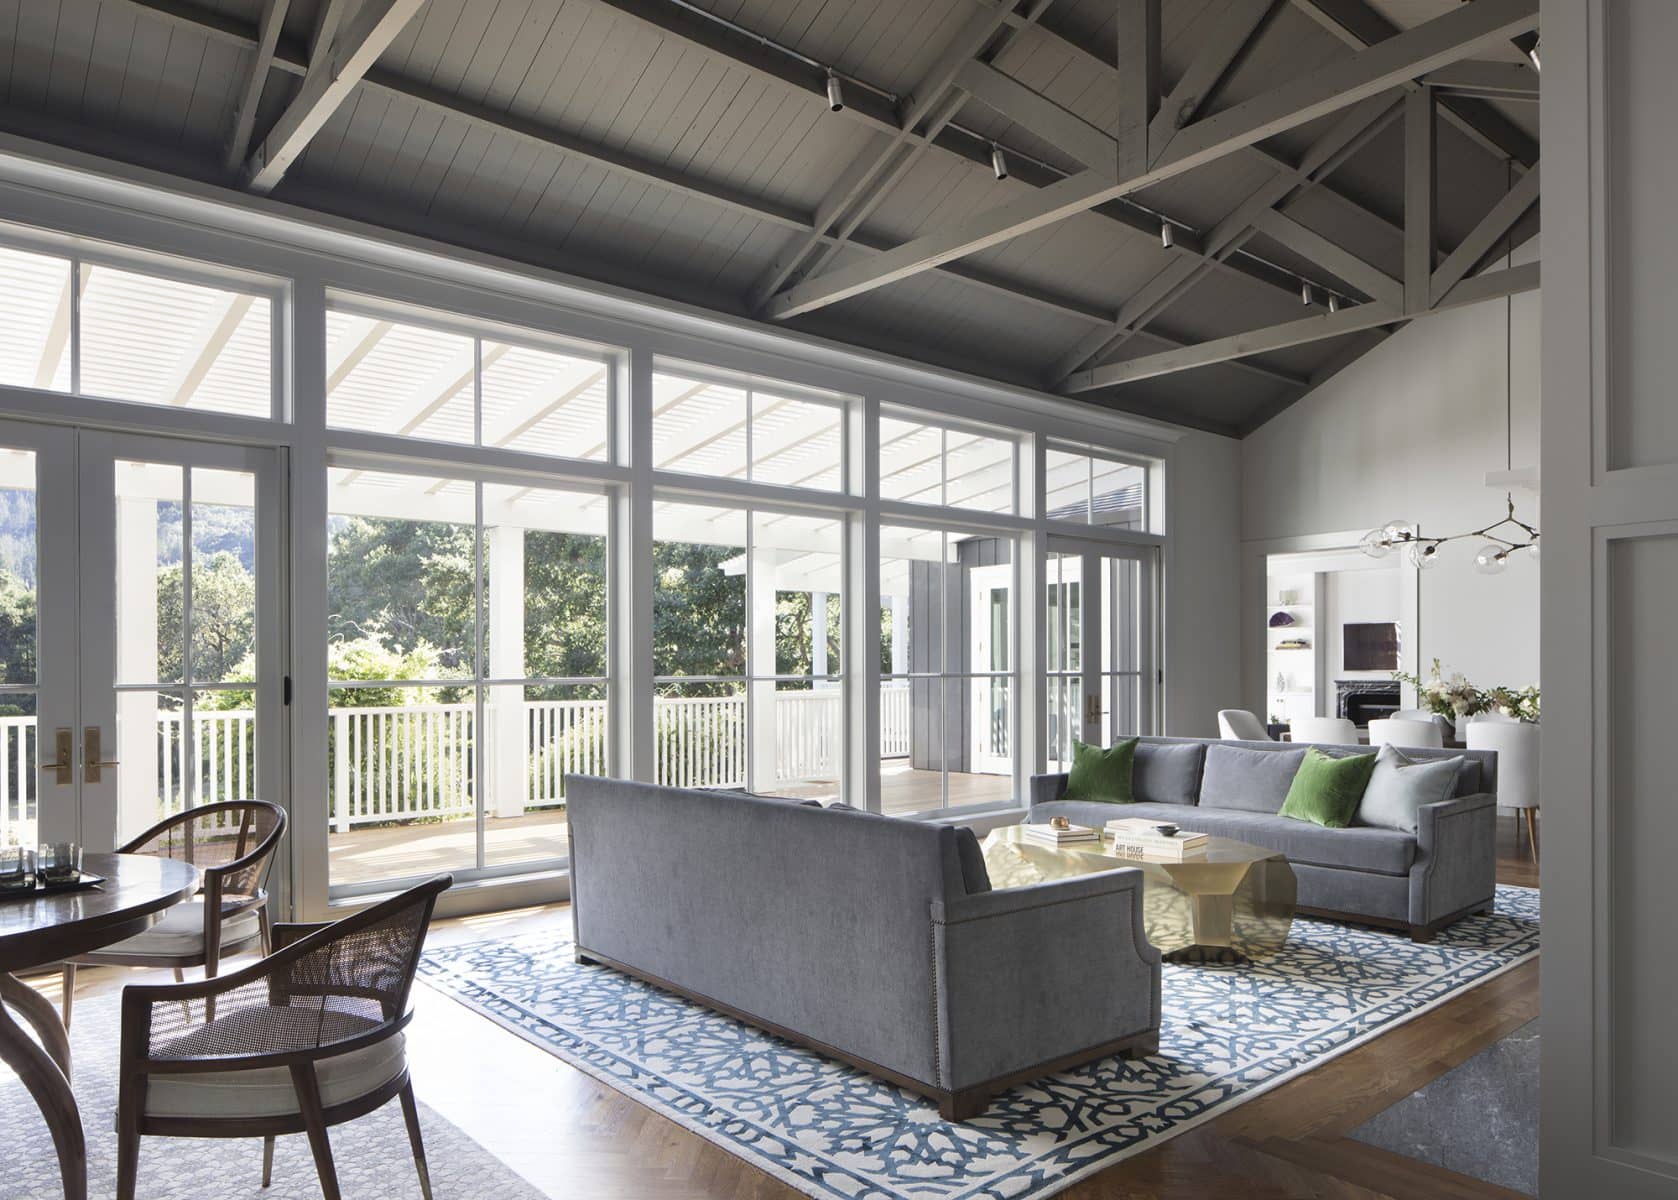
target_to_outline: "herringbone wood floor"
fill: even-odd
[[[1538,1015],[1538,964],[1510,972],[1214,1121],[1111,1168],[1062,1194],[1069,1200],[1300,1200],[1463,1200],[1517,1196],[1511,1192],[1348,1140],[1345,1133]],[[416,1090],[424,1100],[549,1194],[573,1200],[781,1200],[798,1194],[758,1170],[427,988],[419,988],[420,1015],[409,1033]],[[437,923],[433,943],[539,929],[567,917],[562,907]],[[1536,887],[1537,872],[1509,817],[1500,819],[1500,881]],[[139,972],[84,972],[86,995],[139,980]],[[56,981],[33,980],[51,995]]]

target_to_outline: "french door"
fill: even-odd
[[[0,422],[0,652],[5,658],[0,696],[0,840],[77,840],[95,851],[119,845],[166,815],[213,801],[283,796],[283,707],[280,466],[278,451]]]
[[[1158,703],[1157,626],[1157,550],[1150,546],[1119,545],[1051,536],[1046,564],[1047,586],[1044,611],[1047,628],[1048,757],[1051,770],[1063,770],[1071,761],[1073,740],[1104,747],[1119,738],[1155,732]]]

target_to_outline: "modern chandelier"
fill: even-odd
[[[1413,522],[1394,521],[1368,532],[1360,541],[1360,549],[1372,558],[1383,558],[1397,549],[1406,553],[1410,562],[1418,569],[1428,569],[1439,561],[1439,548],[1449,542],[1477,539],[1483,541],[1475,556],[1476,570],[1487,575],[1499,574],[1506,568],[1511,555],[1522,552],[1534,559],[1539,558],[1539,529],[1517,517],[1512,492],[1506,492],[1506,514],[1502,519],[1478,529],[1442,537],[1423,536]],[[1512,472],[1512,296],[1506,299],[1506,471]],[[1507,254],[1512,260],[1512,243]]]

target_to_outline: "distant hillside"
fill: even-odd
[[[36,492],[23,489],[0,489],[0,571],[33,589],[37,581]],[[236,555],[247,570],[254,571],[253,513],[247,509],[201,504],[195,506],[194,536],[196,553],[204,555],[226,550]],[[181,505],[167,501],[158,505],[159,529],[159,566],[179,564],[181,552]]]

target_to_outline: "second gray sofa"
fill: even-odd
[[[1420,807],[1414,833],[1359,825],[1336,829],[1277,815],[1307,745],[1298,743],[1141,737],[1132,780],[1136,803],[1125,805],[1061,800],[1067,778],[1064,774],[1033,776],[1029,821],[1042,822],[1056,815],[1099,828],[1114,817],[1149,818],[1279,851],[1289,859],[1297,877],[1299,910],[1306,914],[1403,928],[1417,942],[1431,941],[1441,928],[1465,916],[1490,909],[1495,897],[1496,846],[1495,833],[1496,752],[1406,747],[1404,754],[1413,760],[1462,757],[1454,798]],[[1370,752],[1367,747],[1320,745],[1315,748],[1334,756]]]
[[[993,1092],[1110,1054],[1142,1057],[1158,1049],[1161,959],[1143,932],[1141,873],[1130,867],[1050,884],[993,891],[971,830],[747,795],[571,776],[566,781],[576,956],[627,972],[936,1099],[945,1119],[962,1120],[982,1112]]]

